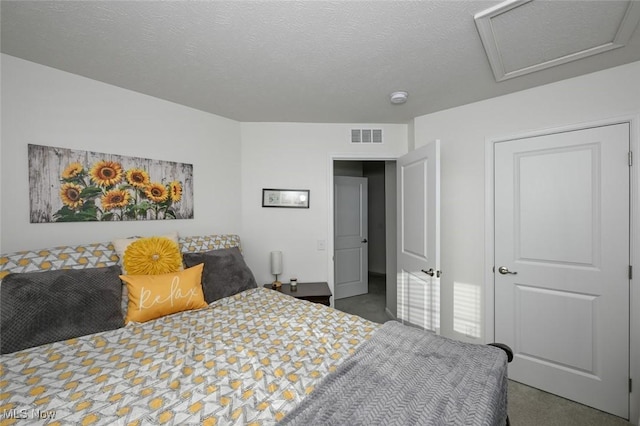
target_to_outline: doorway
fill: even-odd
[[[356,159],[333,159],[331,182],[333,205],[334,260],[333,264],[335,308],[358,315],[376,322],[383,322],[396,317],[395,244],[395,160]],[[337,273],[344,274],[343,267],[340,263],[337,250],[341,247],[337,233],[336,213],[340,207],[335,183],[344,177],[348,182],[350,177],[355,180],[362,179],[367,181],[366,206],[366,235],[358,236],[356,243],[366,239],[367,265],[364,278],[368,281],[366,293],[349,297],[340,297],[337,287],[342,278]],[[348,280],[357,281],[355,273]],[[350,252],[355,254],[359,251],[354,248]],[[342,203],[347,204],[357,205],[357,203]]]

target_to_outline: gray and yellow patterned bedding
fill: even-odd
[[[102,424],[140,425],[147,424],[261,425],[275,424],[295,407],[331,372],[372,335],[380,325],[321,305],[297,300],[272,290],[256,288],[214,302],[207,308],[170,315],[144,323],[24,350],[0,357],[0,425],[19,423],[23,417],[37,424],[83,425]]]

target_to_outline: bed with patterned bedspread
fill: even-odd
[[[201,310],[183,312],[140,324],[29,349],[2,357],[2,410],[23,409],[54,413],[52,424],[199,424],[222,425],[274,424],[312,392],[317,383],[355,350],[378,327],[374,323],[319,305],[301,301],[271,290],[259,288],[220,300]]]
[[[415,339],[385,334],[387,327],[322,305],[295,299],[269,289],[251,288],[213,302],[202,308],[176,313],[141,323],[132,322],[124,327],[34,347],[0,355],[0,425],[19,423],[23,418],[39,424],[109,425],[178,424],[229,425],[271,425],[282,421],[294,424],[328,424],[379,424],[390,412],[385,408],[371,409],[356,399],[348,402],[355,410],[340,408],[327,415],[324,399],[338,394],[337,385],[353,396],[358,392],[347,389],[346,383],[375,391],[377,398],[390,401],[406,400],[417,391],[426,401],[414,400],[407,409],[422,413],[420,418],[406,412],[399,424],[441,424],[461,421],[466,424],[504,424],[506,417],[506,356],[500,350],[483,346],[460,344],[461,350],[452,349],[451,342],[428,333],[430,344],[423,344],[426,331]],[[33,270],[36,263],[56,264],[48,258],[66,252],[58,268],[82,269],[88,265],[107,267],[118,262],[107,245],[98,249],[63,248],[0,258],[0,271]],[[217,235],[200,240],[180,240],[183,253],[222,249],[240,245],[237,236],[220,241]],[[411,382],[411,386],[402,386],[397,377],[425,377]],[[433,417],[424,417],[429,403],[436,407]],[[390,367],[389,363],[397,364],[399,357],[407,360],[406,365]],[[410,363],[402,353],[403,348],[414,355]],[[382,417],[370,417],[369,412],[386,411]],[[399,344],[389,338],[405,340],[408,346]],[[421,362],[426,358],[437,361],[432,365]],[[347,411],[357,412],[358,417],[349,417]],[[27,256],[30,260],[20,262],[19,256]],[[443,358],[442,347],[449,351]]]

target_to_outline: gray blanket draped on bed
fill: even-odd
[[[505,425],[507,413],[507,357],[503,351],[491,346],[470,344],[456,341],[391,321],[386,323],[350,357],[316,387],[313,393],[283,419],[282,425]]]

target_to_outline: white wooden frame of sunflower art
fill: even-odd
[[[30,223],[153,220],[176,219],[193,219],[193,164],[188,164],[116,155],[28,144],[30,211]]]

